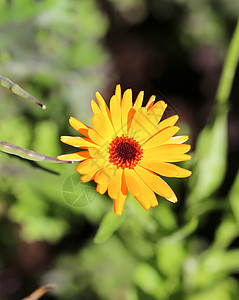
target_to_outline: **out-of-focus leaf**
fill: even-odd
[[[124,220],[124,217],[122,216],[117,216],[112,209],[103,219],[98,230],[94,239],[94,241],[97,245],[98,244],[102,243],[108,240],[111,236],[122,224]]]
[[[238,224],[237,224],[231,214],[228,216],[223,218],[222,222],[221,223],[217,229],[215,236],[215,240],[210,249],[212,251],[220,249],[222,250],[227,248],[231,243],[239,234],[239,229]]]
[[[198,219],[196,218],[192,218],[190,222],[189,222],[178,230],[179,231],[176,231],[172,234],[161,239],[163,240],[160,241],[169,243],[169,242],[173,243],[177,241],[181,240],[185,238],[191,234],[195,231],[198,225]]]
[[[167,292],[166,287],[162,278],[156,270],[148,264],[146,263],[140,263],[137,268],[134,275],[134,281],[137,286],[147,294],[158,300],[163,299],[167,299]]]
[[[239,172],[238,172],[235,180],[232,187],[230,192],[229,195],[229,200],[232,210],[233,213],[237,222],[237,223],[239,227]]]
[[[73,163],[70,161],[62,161],[52,157],[46,156],[43,155],[30,150],[25,149],[11,144],[9,143],[0,141],[0,151],[10,154],[11,154],[33,161],[41,161],[57,163]]]
[[[194,154],[195,166],[194,170],[189,182],[191,191],[189,197],[190,204],[206,199],[216,191],[220,185],[225,175],[226,169],[227,145],[227,116],[225,112],[217,117],[212,126],[206,126],[201,133],[198,139],[196,146],[196,150]]]
[[[34,102],[38,105],[43,109],[46,109],[46,105],[42,104],[40,101],[30,94],[24,90],[17,84],[16,84],[9,79],[5,77],[1,76],[0,77],[0,85],[7,88],[13,92],[13,93],[17,95],[28,99]]]

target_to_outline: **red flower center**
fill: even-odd
[[[143,154],[143,149],[142,151],[141,147],[137,141],[132,138],[123,135],[120,137],[116,137],[109,145],[109,161],[115,165],[119,168],[126,168],[133,169],[141,159]]]

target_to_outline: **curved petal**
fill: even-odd
[[[79,137],[65,136],[61,136],[60,140],[64,143],[65,143],[72,146],[80,148],[84,148],[93,147],[98,148],[99,146],[92,142],[90,139],[86,138]]]
[[[148,170],[143,168],[144,167],[137,166],[135,169],[135,171],[138,175],[146,184],[149,188],[159,195],[174,203],[177,202],[177,198],[173,191],[169,186],[164,180],[154,173]]]
[[[70,117],[69,120],[70,125],[76,130],[83,135],[88,137],[88,130],[92,128],[88,126],[83,123],[77,119],[73,117]]]
[[[180,128],[176,126],[172,126],[172,127],[165,128],[165,129],[159,132],[146,141],[142,146],[142,149],[146,150],[149,149],[157,147],[166,142],[180,130]]]
[[[140,163],[141,166],[160,175],[168,177],[175,177],[180,178],[189,177],[192,173],[192,172],[188,170],[172,164],[168,163],[160,162],[156,162],[148,161],[144,160],[144,161]]]

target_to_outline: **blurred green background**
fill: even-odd
[[[73,148],[59,142],[60,135],[77,135],[68,123],[69,116],[74,116],[89,125],[91,116],[90,101],[97,89],[108,101],[114,90],[115,84],[121,83],[123,89],[133,88],[134,98],[140,90],[144,90],[147,98],[158,91],[162,91],[180,116],[181,133],[190,134],[193,160],[181,165],[193,170],[191,179],[167,179],[180,200],[176,205],[159,198],[159,206],[146,212],[133,198],[127,199],[122,218],[113,215],[112,202],[107,196],[95,193],[94,183],[82,185],[75,170],[76,165],[36,163],[0,152],[0,300],[12,300],[21,299],[43,284],[56,283],[57,288],[43,299],[86,300],[96,299],[133,300],[224,300],[239,299],[239,177],[238,172],[239,158],[239,73],[234,71],[237,61],[238,33],[223,80],[219,81],[239,14],[239,2],[223,0],[191,0],[0,0],[0,75],[8,77],[48,106],[45,111],[29,101],[14,94],[0,86],[0,140],[50,156],[73,152]]]

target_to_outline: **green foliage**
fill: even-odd
[[[36,241],[44,241],[51,249],[51,262],[38,273],[28,272],[37,285],[52,282],[57,284],[57,298],[72,300],[78,299],[173,300],[235,300],[239,298],[238,282],[235,276],[239,274],[239,250],[237,241],[239,234],[239,172],[228,192],[223,197],[219,194],[228,167],[227,162],[228,147],[227,126],[228,101],[238,59],[239,32],[236,27],[217,93],[215,109],[211,121],[201,132],[197,140],[192,165],[193,174],[190,180],[169,182],[179,195],[185,186],[187,196],[174,205],[159,197],[159,206],[146,212],[131,196],[127,199],[122,217],[114,216],[112,200],[95,192],[95,183],[82,184],[75,169],[76,164],[63,165],[49,164],[45,162],[32,162],[0,152],[0,249],[0,269],[8,268],[9,252],[15,256],[20,243],[29,245]],[[59,142],[59,135],[78,135],[68,124],[69,116],[73,115],[86,123],[90,122],[90,99],[103,82],[108,70],[113,68],[102,42],[108,30],[109,22],[94,0],[68,1],[44,0],[40,1],[26,0],[0,1],[0,58],[1,74],[12,79],[32,95],[43,101],[48,108],[44,111],[22,99],[17,99],[9,90],[0,87],[0,139],[51,157],[72,152],[72,148]],[[179,8],[184,10],[184,19],[177,31],[185,49],[206,43],[223,49],[228,45],[223,16],[214,10],[211,1],[171,1],[176,6],[164,2],[167,14],[163,15],[155,3],[154,17],[166,22],[173,10]],[[146,1],[122,1],[110,0],[126,21],[135,25],[148,16]],[[238,4],[220,0],[217,9],[224,8],[227,14],[235,15]]]

